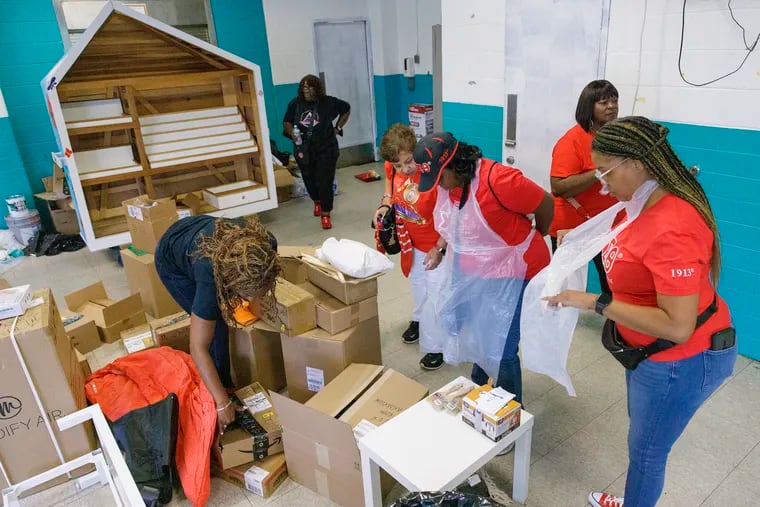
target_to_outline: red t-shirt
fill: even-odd
[[[711,303],[715,294],[709,278],[712,253],[713,233],[694,207],[687,202],[671,194],[667,194],[650,208],[646,210],[629,226],[620,233],[603,251],[603,260],[607,277],[614,299],[627,303],[651,307],[657,306],[657,294],[672,296],[683,296],[699,294],[698,313],[703,312]],[[711,335],[730,326],[731,319],[727,304],[718,296],[718,311],[693,333],[687,342],[675,346],[650,358],[655,361],[670,361],[691,357],[709,348]],[[622,337],[630,346],[643,346],[655,341],[654,337],[635,331],[618,323],[617,327]]]
[[[595,168],[591,158],[591,143],[594,135],[586,131],[577,123],[560,138],[553,149],[550,176],[560,178],[577,175]],[[587,219],[585,215],[594,216],[610,207],[618,201],[614,197],[600,194],[601,185],[598,181],[589,188],[573,197],[581,205],[583,213],[577,209],[564,198],[555,196],[555,207],[554,216],[550,229],[550,235],[555,237],[558,230],[575,228]]]
[[[414,248],[426,253],[433,249],[439,239],[439,235],[434,226],[433,214],[437,198],[437,186],[428,192],[420,193],[418,188],[421,173],[417,171],[411,178],[398,172],[393,177],[393,167],[391,163],[386,161],[384,165],[386,176],[391,181],[392,195],[392,202],[395,208],[397,216],[404,220]]]
[[[521,244],[533,230],[532,222],[525,215],[533,213],[542,201],[544,194],[544,189],[528,178],[518,169],[500,164],[485,158],[481,158],[479,172],[480,183],[476,193],[476,198],[484,218],[491,229],[495,232],[510,246]],[[550,263],[550,255],[546,243],[540,234],[535,234],[524,256],[527,266],[526,279],[530,279]],[[449,192],[453,204],[458,205],[461,199],[462,189],[457,187]]]

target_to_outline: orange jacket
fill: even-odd
[[[162,400],[172,393],[177,395],[179,407],[177,446],[175,458],[178,473],[186,496],[195,507],[205,505],[210,495],[210,452],[216,428],[217,416],[215,402],[199,375],[190,355],[167,347],[162,347],[132,354],[118,359],[91,375],[85,387],[88,401],[99,404],[105,416],[113,422],[132,410],[144,407]]]

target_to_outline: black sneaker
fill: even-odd
[[[444,362],[442,353],[428,353],[420,360],[420,364],[421,368],[429,371],[436,370],[441,368]]]
[[[412,344],[416,343],[419,339],[419,321],[410,321],[409,325],[402,335],[402,341],[407,344]]]

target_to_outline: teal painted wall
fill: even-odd
[[[721,238],[722,268],[718,290],[729,305],[738,334],[739,351],[744,355],[760,360],[760,315],[757,310],[760,305],[760,274],[756,268],[760,252],[760,174],[760,131],[711,127],[674,123],[664,123],[671,129],[669,140],[687,166],[696,165],[700,167],[698,179],[706,191],[718,223]]]
[[[43,190],[42,178],[50,175],[52,168],[51,152],[58,150],[40,84],[43,77],[62,56],[64,51],[61,34],[56,19],[52,0],[11,0],[0,3],[3,8],[3,15],[0,20],[0,83],[7,106],[14,137],[8,137],[6,126],[0,127],[0,148],[4,148],[2,159],[16,169],[1,168],[0,172],[3,176],[3,190],[8,186],[23,192],[39,192]],[[14,138],[17,146],[16,152],[20,157],[21,166],[6,158],[7,143],[11,143]]]
[[[210,0],[211,7],[218,47],[250,61],[260,66],[266,109],[267,122],[270,130],[270,136],[276,140],[281,130],[281,116],[278,118],[275,88],[273,84],[271,64],[263,5],[262,0]]]
[[[502,156],[503,130],[503,107],[460,103],[456,102],[444,102],[442,118],[444,130],[452,133],[459,140],[479,147],[485,157],[501,162]]]
[[[9,118],[0,118],[0,181],[2,181],[2,195],[0,195],[0,209],[2,209],[2,213],[0,213],[0,227],[6,228],[4,217],[7,213],[4,200],[8,195],[21,194],[25,196],[28,205],[33,204],[33,195],[19,151]]]

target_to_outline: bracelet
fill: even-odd
[[[442,247],[438,249],[439,252],[443,257],[446,253],[446,247]]]
[[[217,412],[220,413],[227,409],[233,402],[231,398],[227,403],[227,404],[222,407],[216,409]]]

